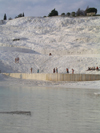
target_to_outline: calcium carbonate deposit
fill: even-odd
[[[100,74],[100,71],[94,70],[87,71],[89,66],[91,68],[97,67],[100,68],[100,18],[99,16],[89,17],[73,17],[75,18],[68,17],[64,17],[58,16],[60,17],[44,17],[46,18],[39,17],[41,18],[35,17],[24,17],[6,21],[2,20],[0,22],[0,71],[6,73],[31,73],[30,69],[32,68],[32,73],[36,73],[38,68],[40,73],[51,73],[53,72],[53,68],[58,68],[58,72],[61,73],[66,73],[66,68],[70,69],[69,70],[69,73],[72,73],[72,69],[74,69],[74,73],[98,74]],[[94,87],[100,88],[100,81],[85,82],[75,83],[63,82],[65,83],[59,82],[57,83],[33,81],[34,82],[23,80],[21,83],[19,81],[18,79],[15,80],[11,78],[7,78],[1,74],[0,77],[0,84],[2,84],[6,81],[7,82],[14,80],[15,85],[19,82],[19,83],[24,85],[27,81],[29,86],[33,84],[38,86],[45,85],[43,86],[49,85],[53,86],[83,87],[96,88]],[[16,58],[19,57],[19,64],[17,61],[15,64],[15,58]],[[51,53],[51,56],[49,56],[49,53]]]

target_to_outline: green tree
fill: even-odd
[[[7,20],[7,17],[5,13],[4,16],[4,20]]]
[[[25,16],[23,12],[23,18]]]
[[[62,13],[61,16],[65,16],[65,13]]]
[[[86,16],[87,12],[87,9],[88,11],[89,7],[88,5],[84,12]]]
[[[75,12],[72,12],[72,16],[75,17]]]
[[[88,8],[87,10],[86,8],[86,13],[96,12],[94,13],[96,14],[97,13],[97,9],[95,8]]]
[[[81,8],[79,8],[76,13],[77,16],[85,16],[85,11],[80,9]]]
[[[70,13],[68,11],[67,16],[70,16]]]
[[[58,16],[58,10],[57,12],[54,8],[51,12],[51,14],[50,12],[48,16],[50,17],[51,16]]]
[[[19,14],[18,17],[23,17],[23,14]]]
[[[24,17],[24,13],[22,14],[21,12],[19,15],[14,18]]]

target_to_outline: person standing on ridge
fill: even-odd
[[[58,73],[58,68],[56,66],[56,73]]]
[[[72,74],[74,74],[74,69],[72,69]]]
[[[66,72],[69,73],[68,67],[67,69],[66,67]]]
[[[30,69],[31,71],[32,74],[32,68]]]
[[[53,70],[53,73],[55,73],[55,67]]]

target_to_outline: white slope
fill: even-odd
[[[66,68],[69,68],[70,74],[72,67],[75,71],[75,73],[81,73],[100,74],[100,71],[85,71],[90,67],[100,67],[100,17],[79,17],[75,18],[63,17],[48,17],[44,18],[28,17],[24,17],[22,18],[18,18],[13,20],[5,21],[0,21],[0,68],[1,72],[21,72],[30,73],[30,69],[32,66],[33,70],[33,73],[36,73],[38,68],[39,68],[41,73],[52,73],[54,67],[58,67],[59,74],[60,73],[66,73]],[[15,59],[16,57],[20,57],[19,63],[15,63]],[[49,53],[52,53],[52,56],[49,56]],[[21,39],[19,40],[12,41],[15,39]]]

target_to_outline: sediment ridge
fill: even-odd
[[[1,73],[7,76],[9,76],[15,78],[26,79],[35,80],[50,81],[91,81],[100,80],[100,74],[69,74],[55,73]]]

